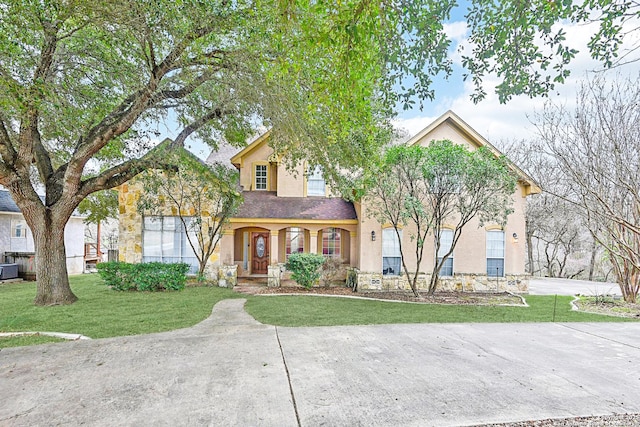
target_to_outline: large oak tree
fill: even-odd
[[[333,1],[205,0],[92,0],[17,0],[0,2],[0,183],[9,190],[34,234],[38,281],[36,305],[71,303],[76,300],[68,284],[63,235],[64,226],[77,205],[92,193],[118,186],[144,170],[163,165],[158,150],[152,150],[154,131],[163,120],[181,125],[173,146],[181,146],[192,133],[215,147],[217,141],[243,142],[255,124],[273,128],[273,146],[294,162],[306,156],[313,163],[344,168],[362,164],[377,148],[381,130],[398,101],[409,108],[414,100],[432,98],[431,77],[451,69],[446,55],[449,44],[442,27],[455,2],[424,0]],[[571,2],[494,2],[474,0],[468,17],[475,47],[467,63],[479,88],[484,74],[497,73],[506,83],[498,88],[505,99],[509,93],[542,94],[563,78],[573,51],[563,48],[563,37],[551,31],[551,25],[562,18],[589,19],[583,12],[595,2],[572,8]],[[591,48],[606,61],[601,52],[615,52],[618,46],[609,30]],[[613,13],[604,17],[614,23],[627,15]],[[543,56],[544,45],[560,53]],[[44,202],[38,196],[38,190],[45,193]]]

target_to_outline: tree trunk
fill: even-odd
[[[34,301],[35,305],[44,306],[71,304],[78,299],[73,293],[69,284],[66,262],[66,252],[64,242],[64,233],[65,223],[58,224],[52,221],[44,221],[39,228],[32,228],[34,238],[36,261],[37,294]]]
[[[591,254],[589,268],[589,274],[588,279],[589,281],[593,281],[594,272],[595,268],[596,257],[598,248],[597,246],[597,242],[595,238],[593,238],[591,250]]]
[[[525,234],[526,238],[527,256],[528,262],[527,269],[529,274],[532,275],[534,274],[534,260],[533,251],[532,236],[534,235],[527,230]]]

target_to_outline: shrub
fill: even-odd
[[[326,260],[322,255],[307,253],[295,253],[290,255],[286,266],[292,273],[292,278],[299,284],[307,289],[312,287],[319,279],[321,275],[320,268],[325,262]]]
[[[186,274],[189,268],[188,264],[184,263],[178,263],[168,264],[156,262],[149,263],[133,264],[118,262],[107,262],[97,264],[99,274],[106,284],[115,290],[124,291],[128,290],[149,291],[172,290],[180,290],[184,289],[186,281]]]
[[[96,267],[100,276],[103,280],[105,284],[115,290],[122,291],[135,290],[135,285],[131,279],[132,270],[133,264],[118,262],[105,262],[101,263],[98,263]]]

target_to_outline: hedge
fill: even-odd
[[[122,291],[129,291],[133,290],[142,291],[151,291],[180,290],[184,289],[186,281],[186,274],[189,269],[189,265],[185,263],[167,263],[153,262],[149,263],[133,264],[122,262],[106,262],[97,264],[98,273],[103,280],[105,284],[115,290]]]

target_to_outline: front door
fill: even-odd
[[[267,274],[267,270],[269,262],[269,242],[270,232],[260,232],[258,233],[253,233],[252,238],[253,249],[252,254],[252,265],[251,274]]]

